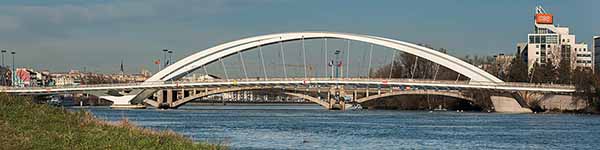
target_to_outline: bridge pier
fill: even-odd
[[[162,90],[158,90],[160,91],[156,92],[156,99],[159,106],[164,102],[164,91]]]
[[[168,89],[167,92],[167,96],[166,107],[167,105],[170,109],[172,102],[173,104],[173,95],[174,97],[173,89]]]

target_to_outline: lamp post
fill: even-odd
[[[4,49],[1,50],[2,56],[2,61],[1,59],[2,63],[2,67],[6,66],[5,65],[4,61],[5,63],[4,59],[4,55],[7,51]]]
[[[166,67],[166,61],[165,63],[166,59],[167,55],[166,57],[168,51],[170,51],[168,49],[164,49],[162,50],[163,52],[163,60],[165,60],[161,63],[162,67]]]
[[[15,58],[16,52],[12,51],[14,52],[11,52],[12,58],[12,69],[11,73],[12,83],[13,86],[16,86],[15,81],[16,81],[16,77],[15,74],[16,74],[15,70],[16,72],[15,67]]]
[[[4,68],[5,66],[4,59],[4,55],[7,51],[4,49],[2,49],[1,52],[2,66],[0,66],[0,68]],[[5,71],[2,75],[1,79],[2,81],[1,80],[1,85],[5,86],[6,84],[7,79],[6,74],[6,73]],[[8,70],[7,67],[6,70]]]
[[[171,50],[168,51],[169,57],[169,59],[167,60],[169,60],[167,65],[169,65],[173,63],[172,60],[172,55],[173,51]]]

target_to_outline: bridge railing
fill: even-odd
[[[369,82],[373,84],[402,83],[412,83],[435,84],[472,85],[492,86],[505,87],[516,87],[539,88],[573,89],[574,85],[552,84],[539,84],[533,83],[511,82],[485,82],[467,81],[435,80],[413,79],[399,79],[377,78],[270,78],[266,79],[262,78],[250,78],[248,79],[232,79],[228,80],[222,79],[194,80],[196,81],[152,81],[129,83],[103,84],[74,85],[64,86],[33,87],[0,87],[0,91],[13,90],[39,90],[61,88],[84,88],[107,87],[136,86],[144,86],[181,85],[197,83],[219,83],[221,82],[228,83],[249,84],[253,82],[270,81],[296,81],[300,83],[305,83],[309,84],[313,81],[320,81],[343,82],[353,81],[360,82]]]

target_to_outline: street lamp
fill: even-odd
[[[2,56],[2,61],[1,59],[2,63],[2,66],[0,67],[4,67],[5,65],[4,61],[5,63],[4,59],[4,55],[7,51],[4,49],[1,50]]]
[[[4,55],[7,51],[4,49],[2,49],[1,52],[2,66],[0,66],[0,68],[2,68],[8,70],[8,68],[4,68],[5,66],[4,59]],[[4,85],[2,86],[6,85],[7,78],[6,77],[6,73],[5,71],[1,78],[2,82],[1,80],[1,85]]]
[[[16,85],[15,82],[16,78],[15,74],[16,74],[15,70],[16,72],[15,67],[15,58],[16,52],[12,51],[14,52],[9,53],[12,55],[12,67],[11,76],[12,80],[10,81],[12,81],[12,85],[14,86]]]
[[[167,55],[166,57],[168,51],[170,51],[168,49],[164,49],[162,50],[163,52],[163,63],[160,63],[164,66],[162,67],[166,67],[166,61],[165,63],[166,59]]]
[[[172,55],[173,51],[169,50],[168,52],[169,56],[169,59],[167,60],[169,60],[167,65],[169,65],[173,63],[172,60]]]

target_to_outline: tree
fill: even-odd
[[[592,95],[591,104],[590,102],[592,110],[598,112],[600,109],[600,102],[597,100],[600,99],[600,74],[599,74],[596,72],[595,71],[592,79],[593,83],[594,94],[595,93],[597,94]]]
[[[580,98],[585,100],[588,101],[588,105],[593,103],[592,99],[594,95],[593,96],[594,85],[593,74],[591,70],[587,68],[581,68],[577,67],[573,73],[573,83],[575,87],[574,99],[575,98]]]
[[[458,80],[467,80],[468,78],[464,76],[460,76],[452,70],[423,58],[419,58],[414,55],[407,53],[401,53],[394,61],[393,69],[391,69],[392,65],[391,64],[387,64],[374,70],[370,77],[379,78],[388,78],[390,75],[390,70],[391,72],[392,78],[403,78],[424,79],[447,80],[456,80],[458,77]],[[438,50],[443,53],[447,53],[447,50],[442,48]]]
[[[530,77],[529,81],[533,83],[542,83],[545,77],[544,78],[544,73],[543,69],[544,69],[539,63],[535,62],[533,65],[530,75]]]
[[[546,64],[540,65],[542,66],[542,70],[541,71],[543,74],[542,81],[539,83],[553,83],[556,81],[557,73],[556,67],[553,63],[553,61],[547,61]]]
[[[572,75],[571,64],[569,60],[567,59],[561,59],[557,70],[558,74],[558,78],[557,83],[562,84],[570,84],[572,80]]]
[[[531,80],[530,81],[534,83],[553,83],[556,79],[556,68],[553,64],[552,61],[547,61],[546,64],[542,64],[534,63],[532,70],[531,76]]]
[[[528,82],[528,67],[526,63],[525,63],[520,55],[517,55],[513,60],[511,63],[507,77],[507,81],[514,82]]]

